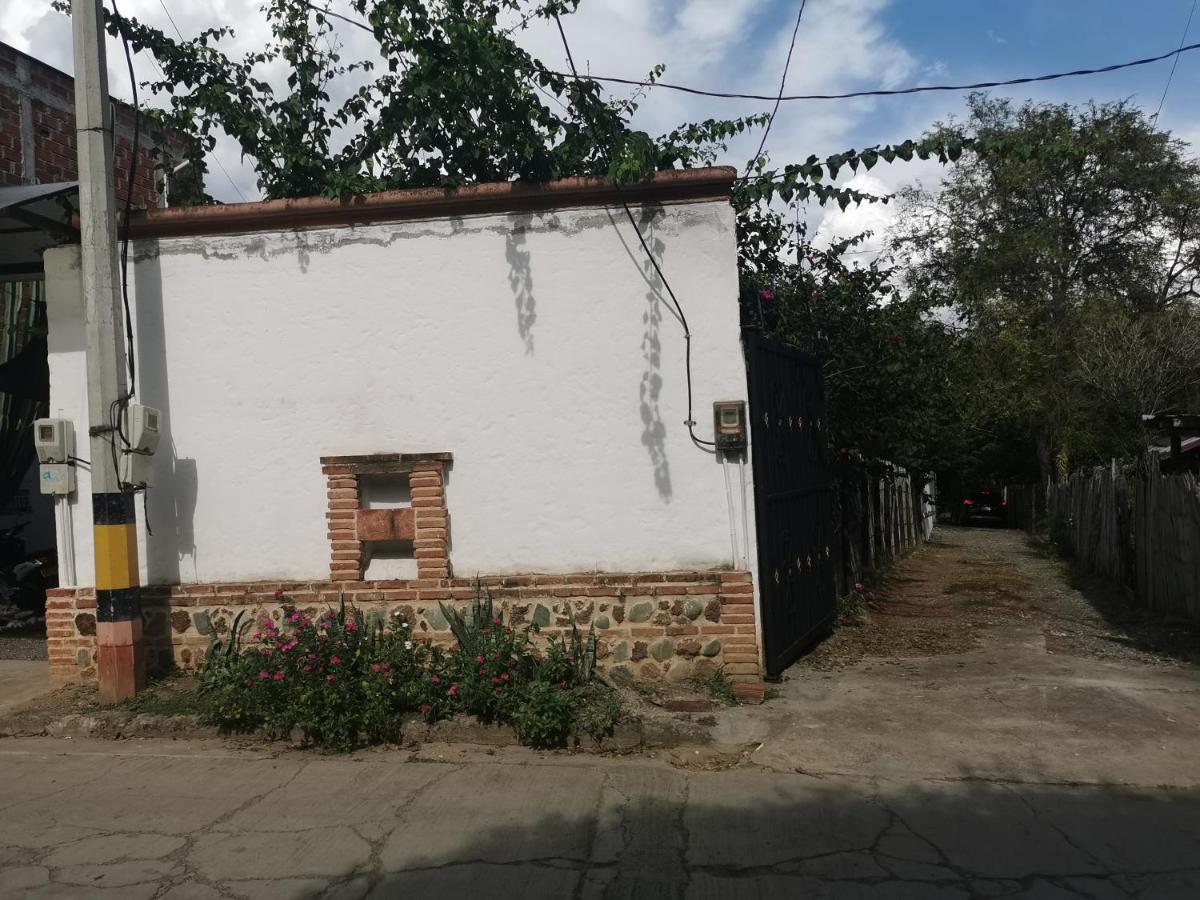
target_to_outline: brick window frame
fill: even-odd
[[[324,456],[319,459],[327,484],[327,533],[331,546],[330,579],[335,582],[358,582],[363,580],[366,542],[373,540],[412,540],[418,580],[451,578],[449,555],[449,516],[445,501],[444,474],[452,462],[451,452],[431,453],[372,454],[349,456]],[[362,481],[363,476],[407,476],[411,499],[411,508],[370,510],[363,508]]]

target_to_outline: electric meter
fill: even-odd
[[[722,451],[743,450],[747,447],[747,432],[746,405],[744,401],[718,401],[713,404],[714,414],[714,432],[717,449]]]

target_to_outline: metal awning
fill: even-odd
[[[61,182],[60,183],[4,186],[0,187],[0,281],[41,279],[43,272],[42,252],[47,248],[79,239],[78,229],[71,222],[78,212],[78,182]]]

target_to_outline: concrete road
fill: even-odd
[[[56,686],[51,682],[48,662],[44,660],[32,660],[0,659],[0,714],[13,710],[53,690]]]
[[[897,781],[739,769],[719,772],[686,771],[659,761],[426,748],[419,757],[397,751],[340,757],[234,749],[220,742],[0,740],[0,897],[213,899],[217,898],[504,897],[657,898],[826,897],[849,898],[1089,897],[1200,898],[1200,793],[1195,790],[933,779]]]

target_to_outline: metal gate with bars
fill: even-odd
[[[820,361],[794,348],[751,331],[744,333],[744,343],[748,369],[749,403],[764,658],[767,677],[777,676],[803,652],[831,629],[836,615],[836,592],[834,574],[833,493],[825,434],[824,384]]]

